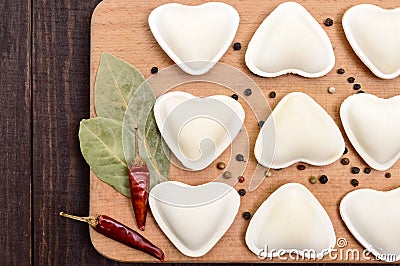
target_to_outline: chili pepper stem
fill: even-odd
[[[138,138],[139,138],[138,133],[138,127],[139,126],[135,125],[135,157],[133,162],[133,166],[138,167],[140,167],[144,165],[145,163],[143,159],[140,155],[139,153],[139,149]]]
[[[88,223],[90,226],[95,228],[97,226],[98,222],[98,218],[97,216],[81,217],[68,214],[64,213],[65,212],[60,212],[59,214],[64,217],[75,220]]]

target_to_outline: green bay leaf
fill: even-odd
[[[122,142],[122,125],[120,122],[106,118],[98,117],[87,120],[83,120],[80,125],[79,136],[81,151],[85,159],[97,177],[113,187],[122,194],[128,197],[130,196],[128,170],[123,151]]]
[[[135,156],[135,151],[134,144],[135,140],[134,133],[136,124],[138,126],[139,134],[139,148],[140,154],[146,162],[150,172],[151,180],[150,188],[164,180],[168,180],[170,168],[169,151],[157,127],[154,116],[153,111],[155,100],[155,95],[149,84],[145,82],[137,89],[129,103],[124,119],[123,125],[123,145],[126,162],[130,164],[133,160]]]
[[[94,93],[95,108],[97,116],[113,119],[122,122],[126,110],[129,102],[136,90],[145,80],[144,76],[133,66],[123,60],[119,59],[108,53],[103,53],[98,70],[96,78]]]

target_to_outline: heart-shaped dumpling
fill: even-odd
[[[393,79],[400,75],[400,8],[388,10],[369,4],[362,4],[353,7],[346,11],[342,19],[342,24],[346,37],[354,51],[365,65],[377,76],[383,79]]]
[[[383,99],[371,94],[356,94],[347,98],[342,104],[340,110],[340,114],[343,126],[347,135],[353,146],[366,163],[374,169],[383,171],[388,169],[394,165],[400,157],[400,96],[387,99]]]
[[[178,160],[186,167],[193,170],[202,170],[211,164],[232,142],[239,132],[243,124],[245,117],[245,113],[243,108],[240,103],[230,97],[222,95],[218,95],[202,98],[197,97],[185,92],[170,92],[159,97],[156,102],[154,108],[154,113],[157,125],[165,141]]]
[[[305,186],[295,183],[290,183],[282,186],[269,196],[267,200],[260,206],[254,215],[248,227],[246,234],[246,243],[251,251],[261,258],[270,258],[282,255],[286,253],[295,253],[307,258],[321,258],[331,250],[335,246],[336,238],[332,223],[328,215],[322,206],[314,196]]]
[[[285,74],[292,73],[311,78],[320,77],[326,74],[334,67],[335,59],[333,48],[328,36],[319,24],[304,7],[297,3],[293,2],[287,2],[280,5],[263,21],[250,41],[245,58],[246,64],[251,71],[255,74],[264,77],[274,77]]]
[[[400,188],[391,191],[385,192],[368,189],[361,189],[351,192],[344,197],[340,204],[340,213],[343,220],[350,231],[353,235],[365,248],[379,259],[384,261],[391,262],[400,260],[400,210],[399,206],[400,198]]]
[[[308,95],[300,92],[295,92],[287,95],[280,101],[263,126],[256,141],[254,153],[257,160],[261,165],[275,169],[287,167],[297,162],[303,162],[318,166],[327,165],[339,159],[345,148],[344,140],[337,125],[324,109]]]
[[[207,72],[219,61],[231,44],[236,34],[240,20],[238,12],[231,6],[227,4],[219,2],[210,2],[196,6],[190,6],[174,3],[165,4],[158,7],[152,11],[148,19],[149,26],[155,38],[161,47],[174,62],[185,72],[192,75],[201,75]]]
[[[222,237],[232,224],[240,206],[240,197],[234,188],[226,184],[217,182],[213,182],[199,186],[190,186],[179,182],[169,181],[155,186],[150,192],[149,204],[153,215],[160,228],[180,252],[187,256],[194,257],[200,257],[207,253],[219,240]]]

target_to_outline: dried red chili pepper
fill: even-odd
[[[164,255],[163,251],[154,245],[148,240],[132,229],[113,219],[105,215],[100,215],[85,217],[81,217],[75,216],[60,212],[61,216],[85,222],[87,223],[98,232],[116,241],[138,250],[142,251],[160,260],[160,261],[164,261]]]
[[[145,231],[145,226],[146,221],[148,206],[148,194],[150,182],[150,174],[146,164],[142,157],[139,155],[138,134],[138,129],[136,125],[135,130],[135,151],[136,155],[132,164],[129,168],[129,180],[131,199],[137,225],[140,230]]]

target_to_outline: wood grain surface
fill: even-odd
[[[342,101],[355,92],[346,79],[350,76],[354,76],[365,92],[374,94],[380,97],[390,97],[399,94],[400,79],[382,80],[374,76],[361,62],[352,50],[346,39],[341,26],[341,19],[346,9],[363,1],[358,0],[348,1],[317,1],[305,0],[300,2],[315,18],[322,25],[329,36],[333,45],[336,57],[336,67],[323,78],[309,79],[293,75],[287,75],[274,78],[263,78],[253,75],[244,65],[244,57],[248,43],[257,28],[264,19],[281,1],[237,1],[229,0],[224,2],[230,4],[238,10],[241,20],[235,40],[242,43],[242,50],[234,51],[231,47],[220,61],[241,70],[256,82],[266,96],[272,91],[276,91],[277,95],[276,99],[267,99],[272,109],[284,95],[294,91],[305,92],[314,98],[331,115],[345,135],[339,119],[339,108]],[[345,238],[349,244],[343,249],[363,249],[347,230],[340,218],[338,207],[340,201],[345,194],[355,189],[350,184],[351,178],[357,178],[361,185],[357,188],[372,188],[382,190],[394,189],[400,185],[400,162],[389,171],[393,174],[391,179],[384,178],[385,172],[373,171],[368,175],[361,173],[357,176],[350,174],[351,167],[357,166],[362,169],[367,166],[357,154],[345,136],[346,146],[350,149],[347,155],[351,162],[348,166],[341,165],[339,161],[325,167],[307,166],[305,171],[298,171],[295,165],[279,171],[273,171],[273,176],[269,178],[254,192],[248,193],[242,200],[239,212],[232,226],[225,235],[208,254],[199,258],[188,258],[181,254],[164,235],[150,214],[146,227],[145,236],[166,252],[166,262],[261,262],[258,258],[246,248],[244,237],[248,223],[241,216],[245,210],[254,213],[263,201],[280,186],[289,182],[299,182],[308,187],[325,208],[333,222],[337,238]],[[168,1],[150,1],[106,0],[99,5],[93,14],[91,41],[91,88],[93,88],[100,57],[103,52],[108,52],[129,62],[137,67],[146,77],[150,77],[150,67],[157,66],[162,69],[174,64],[158,45],[152,35],[147,23],[147,18],[152,9]],[[92,173],[90,188],[90,213],[101,213],[109,215],[136,229],[129,200],[98,179]],[[91,230],[91,238],[94,246],[103,255],[118,261],[141,262],[155,262],[150,256],[126,247],[106,238]],[[194,173],[185,172],[171,165],[171,179],[185,182],[194,185],[211,181],[220,174],[213,163],[208,169]],[[196,82],[179,86],[172,89],[187,91],[199,96],[218,94],[231,95],[231,91],[223,87],[207,83]],[[242,97],[241,101],[246,111],[246,120],[245,125],[250,137],[251,154],[258,133],[257,121]],[[330,178],[327,185],[318,184],[312,185],[308,182],[311,175],[318,176],[325,174]],[[250,178],[256,165],[255,158],[252,154],[244,176]],[[371,2],[386,8],[392,8],[399,4],[394,0],[376,1]],[[356,260],[346,261],[344,255],[341,259],[331,260],[326,256],[322,262],[359,262]],[[329,16],[336,23],[331,27],[324,27],[323,22]],[[226,161],[229,157],[228,149],[217,161]],[[336,94],[328,94],[327,88],[333,85],[336,89]],[[236,189],[248,187],[250,181],[236,185]],[[192,0],[183,2],[190,5],[202,3],[203,1]],[[344,68],[347,72],[342,75],[336,73],[337,68]],[[91,115],[95,116],[95,109],[91,103]]]
[[[0,245],[2,250],[0,254],[0,265],[22,265],[29,262],[31,247],[30,197],[31,173],[31,89],[30,79],[31,77],[30,66],[30,3],[26,1],[7,1],[0,1],[0,102],[2,110],[0,114],[0,137],[1,141],[0,150],[0,191]],[[16,247],[18,247],[19,256],[14,255]]]

